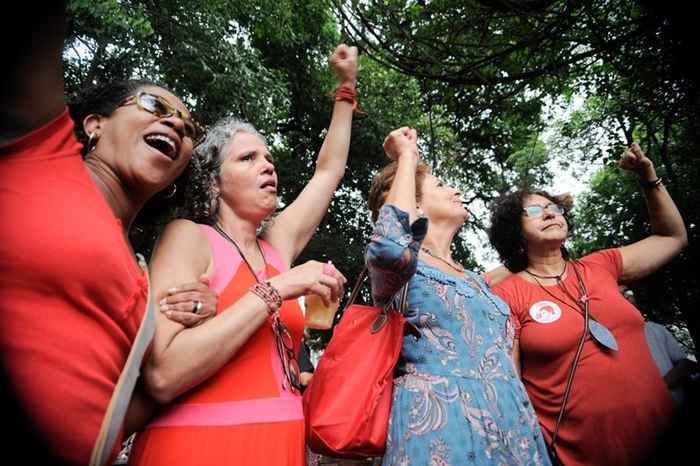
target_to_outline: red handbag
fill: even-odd
[[[405,321],[402,313],[392,309],[384,308],[353,304],[367,270],[365,266],[356,284],[340,321],[335,327],[332,338],[319,362],[312,379],[303,396],[303,403],[307,444],[314,453],[345,458],[363,458],[384,455],[393,390],[393,372],[401,350]],[[405,309],[406,291],[406,285],[401,290],[401,310]]]

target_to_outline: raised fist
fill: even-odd
[[[387,157],[393,161],[396,161],[405,156],[414,156],[416,161],[418,160],[417,137],[417,131],[409,127],[402,127],[392,131],[385,139],[383,145]]]
[[[646,156],[637,143],[632,143],[632,145],[624,152],[619,161],[618,164],[620,168],[634,172],[642,179],[652,178],[656,178],[653,162]]]
[[[329,63],[337,75],[341,85],[345,84],[355,86],[357,74],[357,60],[358,52],[357,47],[350,47],[344,44],[338,45],[329,59]]]

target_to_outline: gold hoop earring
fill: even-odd
[[[88,139],[86,147],[87,147],[87,151],[88,153],[94,151],[96,148],[97,143],[100,137],[96,130],[95,131],[88,134]]]
[[[164,198],[168,199],[173,198],[177,191],[177,185],[174,183],[173,183],[169,192],[163,196]]]

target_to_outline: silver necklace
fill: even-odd
[[[441,257],[434,254],[433,254],[431,250],[425,247],[421,246],[421,250],[430,256],[444,263],[453,269],[460,273],[465,273],[465,269],[463,267],[455,265],[446,260]]]

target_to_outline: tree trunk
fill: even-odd
[[[105,43],[100,41],[92,58],[88,72],[80,88],[85,88],[90,86],[94,84],[96,79],[98,70],[103,61],[105,50]]]
[[[660,146],[660,155],[668,177],[672,184],[676,185],[677,181],[676,175],[671,162],[668,155],[668,147],[670,135],[671,123],[671,116],[669,112],[664,119],[663,138],[662,142]]]

